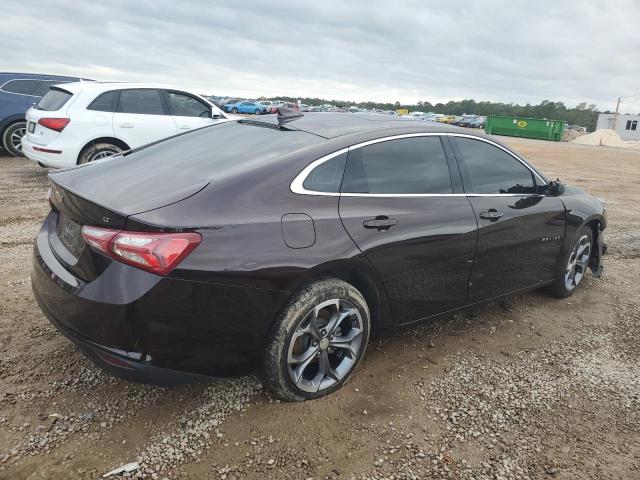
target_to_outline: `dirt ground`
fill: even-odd
[[[610,223],[606,235],[610,250],[602,279],[587,278],[574,297],[559,301],[537,291],[518,297],[511,308],[490,305],[374,342],[353,378],[340,392],[318,400],[296,404],[279,403],[269,398],[253,377],[168,389],[132,384],[112,378],[95,368],[46,321],[30,291],[31,242],[48,209],[46,172],[24,159],[0,158],[0,475],[0,479],[94,479],[123,464],[138,461],[141,467],[127,475],[149,478],[224,479],[415,479],[438,478],[487,479],[640,479],[640,151],[503,138],[549,176],[583,188],[606,200]]]

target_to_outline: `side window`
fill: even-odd
[[[535,184],[531,170],[505,151],[495,146],[479,140],[457,137],[455,141],[462,156],[462,165],[466,173],[465,190],[470,193],[487,194],[510,193],[535,193]]]
[[[33,95],[37,88],[40,81],[36,80],[22,79],[18,79],[14,80],[11,80],[7,82],[2,86],[2,90],[6,92],[25,95]]]
[[[177,116],[200,117],[211,117],[211,110],[210,106],[191,96],[183,93],[168,91],[167,94],[169,105],[173,114]]]
[[[311,171],[303,183],[303,187],[307,190],[319,192],[335,193],[339,193],[347,157],[347,153],[343,153],[321,164]]]
[[[436,136],[418,137],[395,140],[378,143],[350,151],[341,190],[345,193],[400,194],[452,193],[452,188],[450,174],[440,138]]]
[[[87,110],[109,112],[113,112],[117,98],[117,91],[109,91],[101,94],[88,105]]]
[[[164,110],[159,90],[149,89],[132,89],[130,90],[124,90],[120,91],[117,112],[124,113],[158,115],[164,115]]]

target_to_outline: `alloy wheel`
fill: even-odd
[[[577,241],[570,256],[565,272],[565,286],[567,290],[572,291],[579,285],[587,269],[591,252],[591,241],[588,235],[583,235]]]
[[[305,316],[295,330],[289,343],[287,357],[287,367],[290,378],[297,388],[306,392],[320,392],[333,386],[347,377],[362,353],[363,345],[363,322],[361,314],[351,302],[343,299],[333,299],[321,303]]]
[[[20,127],[15,129],[11,134],[9,141],[11,146],[17,151],[21,153],[22,151],[21,139],[26,133],[26,125]]]
[[[88,162],[91,162],[111,157],[121,152],[118,150],[101,150],[96,153],[89,158]]]

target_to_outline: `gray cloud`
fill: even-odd
[[[100,4],[68,0],[46,1],[28,0],[5,5],[0,23],[0,69],[77,75],[103,80],[153,81],[175,84],[201,92],[248,96],[271,95],[312,96],[347,99],[413,102],[469,98],[507,102],[536,103],[544,99],[560,100],[572,106],[583,100],[608,110],[614,107],[616,97],[640,92],[640,4],[634,0],[580,2],[487,0],[470,2],[430,1],[247,1],[237,2],[113,1]],[[640,111],[640,101],[628,100],[623,106]]]

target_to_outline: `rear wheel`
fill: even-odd
[[[21,142],[22,137],[26,134],[26,121],[19,121],[11,124],[4,130],[2,137],[2,144],[7,152],[14,156],[23,156]]]
[[[231,109],[231,112],[235,114],[239,113],[238,112],[238,109],[234,107],[234,108]]]
[[[327,279],[313,283],[294,296],[275,324],[264,355],[264,382],[274,395],[283,400],[298,401],[320,397],[336,390],[346,382],[364,355],[370,332],[370,317],[366,302],[358,290],[346,282],[336,279]]]
[[[260,110],[258,109],[257,108],[254,112],[255,115],[260,115]]]
[[[117,154],[121,153],[123,149],[113,144],[107,143],[98,143],[90,145],[83,150],[80,155],[78,161],[78,165],[92,162],[98,160],[110,157]]]
[[[561,257],[556,267],[556,277],[553,284],[546,288],[547,292],[551,295],[558,298],[565,298],[573,294],[583,279],[587,271],[592,251],[593,239],[593,234],[590,226],[586,226],[579,230],[570,249]]]

